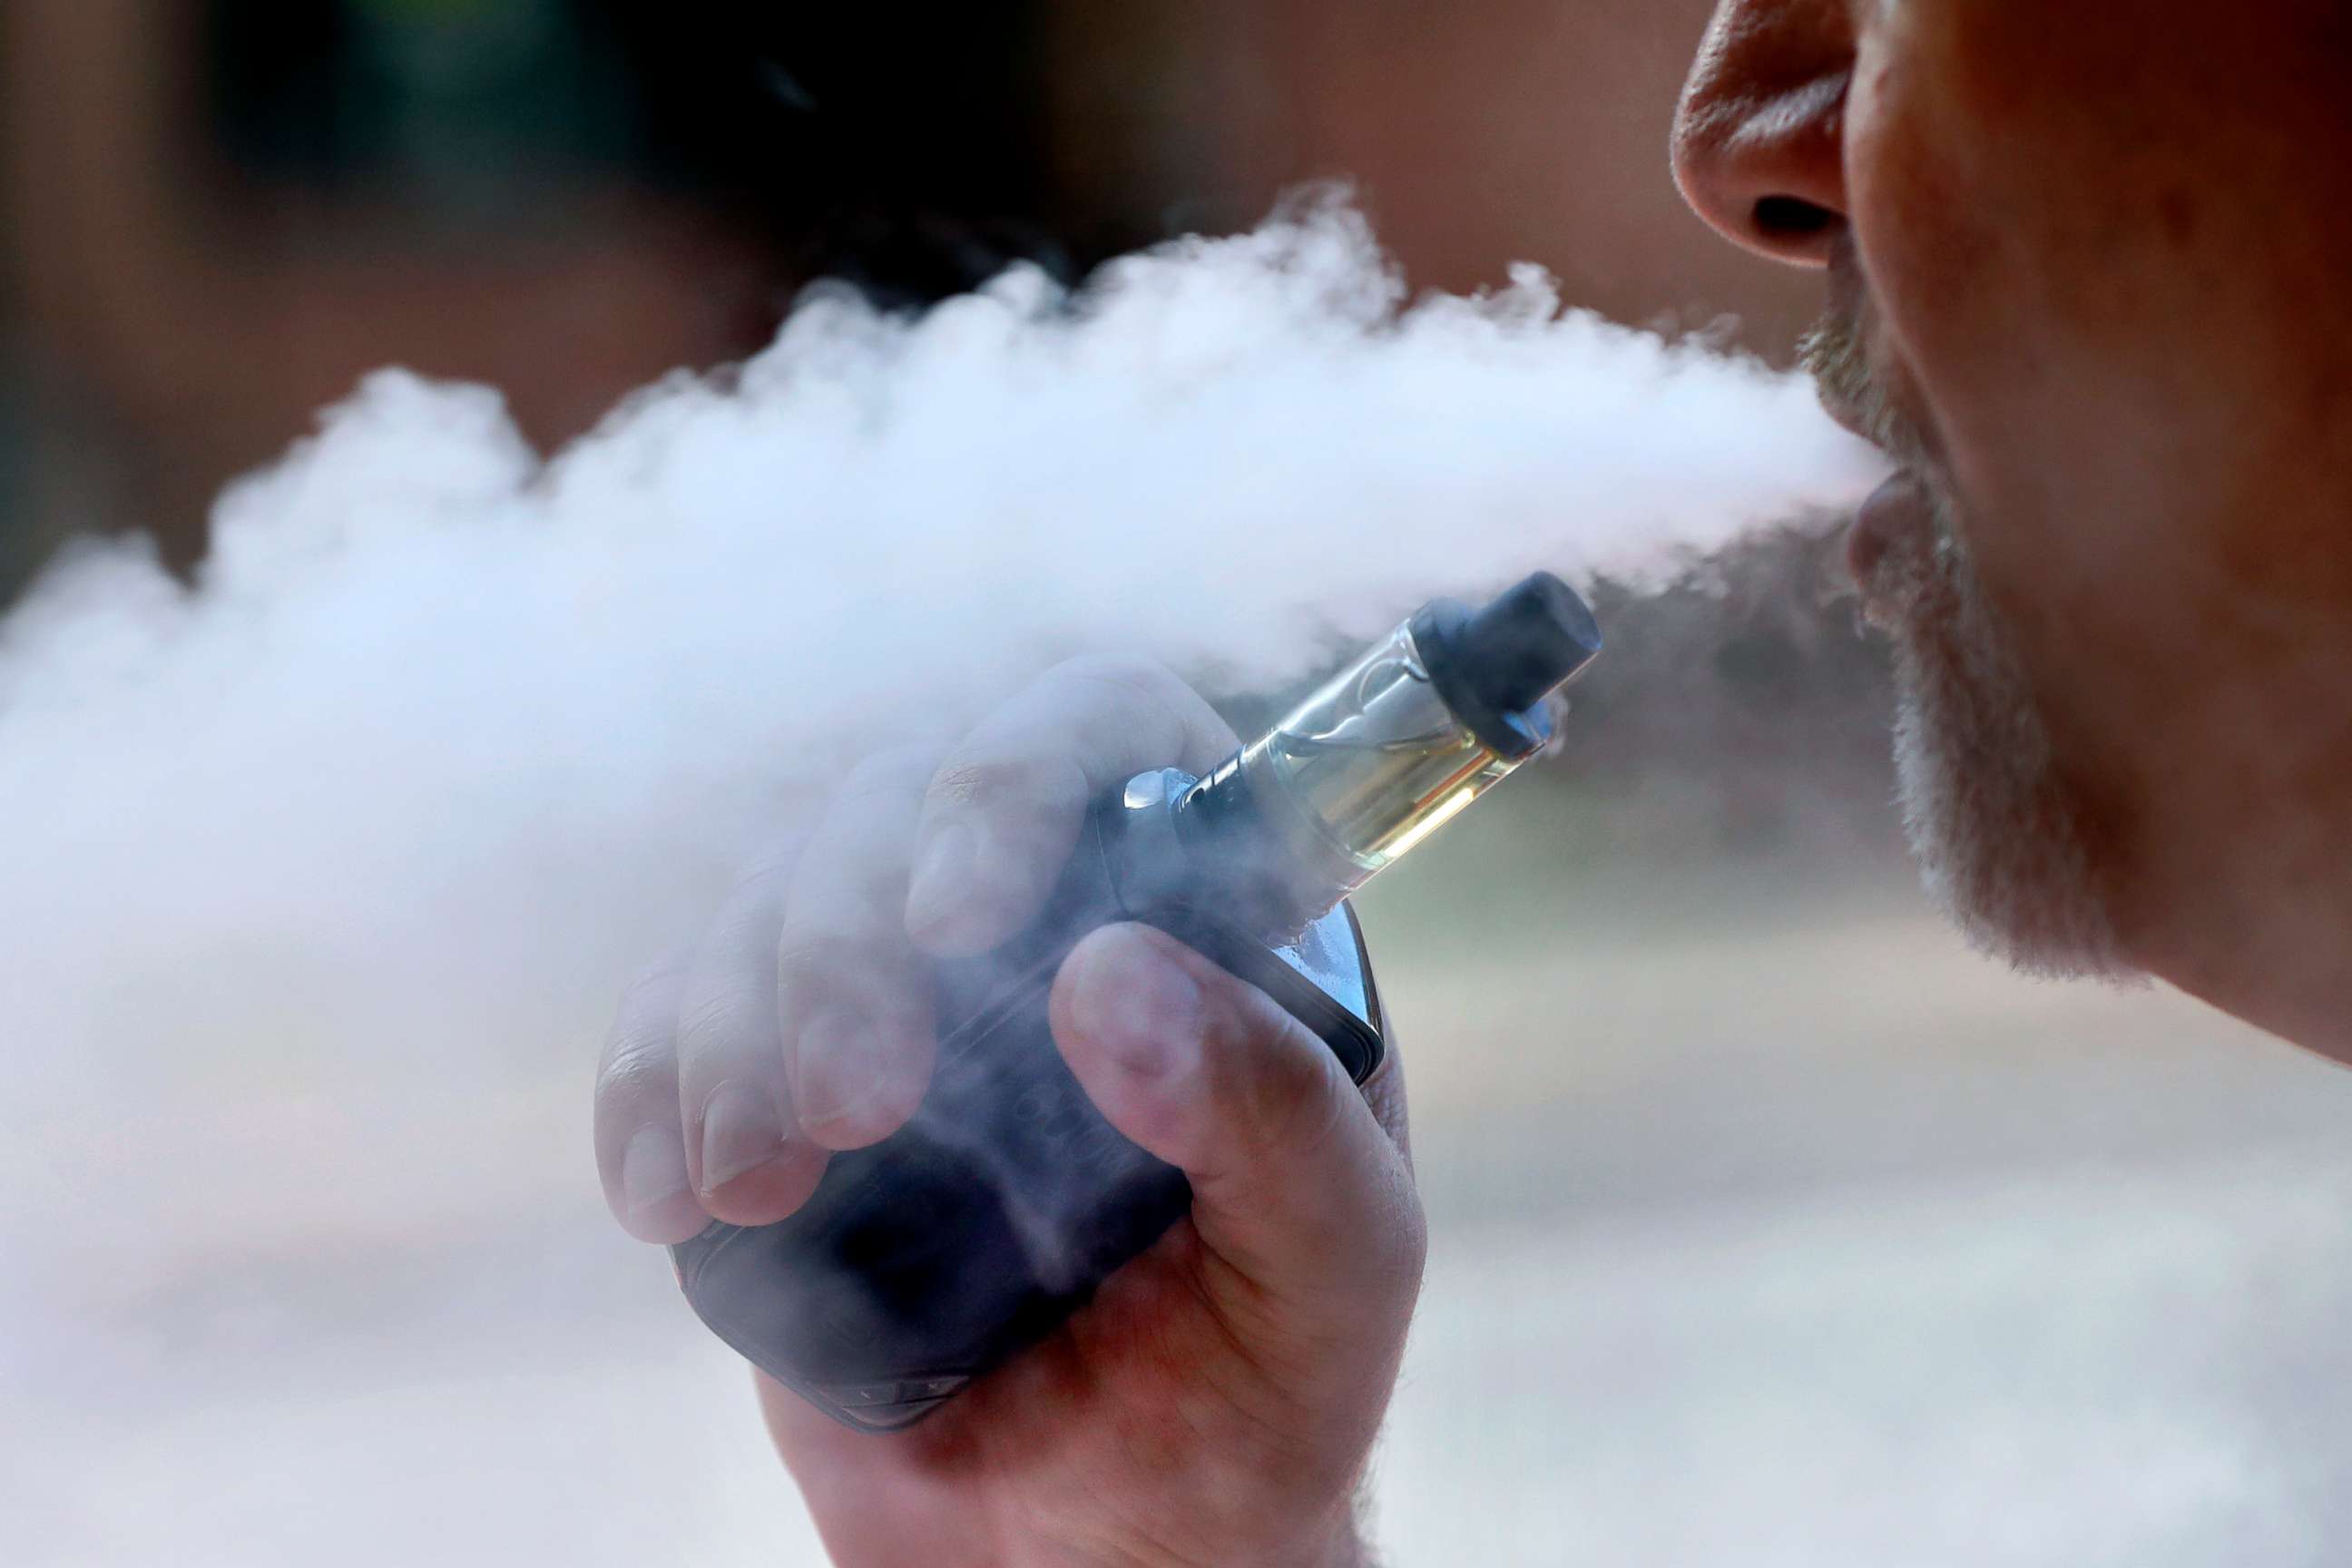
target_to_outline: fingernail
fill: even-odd
[[[683,1142],[674,1128],[646,1126],[632,1135],[625,1146],[620,1172],[623,1202],[630,1217],[651,1217],[656,1210],[689,1190],[690,1183]]]
[[[952,917],[968,894],[978,847],[974,830],[966,823],[950,822],[934,833],[911,875],[907,909],[908,930],[919,933],[936,928]]]
[[[1202,1030],[1202,997],[1200,986],[1183,968],[1139,943],[1132,957],[1097,965],[1079,995],[1080,1023],[1115,1061],[1134,1075],[1157,1078],[1168,1075],[1195,1053]]]
[[[802,1026],[793,1060],[793,1090],[796,1116],[804,1127],[816,1128],[843,1121],[866,1108],[875,1098],[878,1086],[877,1042],[874,1029],[863,1017],[852,1013],[830,1010],[814,1015]]]
[[[740,1081],[728,1081],[713,1090],[704,1106],[702,1142],[702,1191],[709,1194],[776,1157],[782,1150],[782,1128],[767,1095]]]

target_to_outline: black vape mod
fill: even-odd
[[[1323,1038],[1360,1084],[1382,1060],[1382,1020],[1369,960],[1347,897],[1546,745],[1553,731],[1553,694],[1599,653],[1600,633],[1585,605],[1557,577],[1538,574],[1475,613],[1450,600],[1428,605],[1260,737],[1200,780],[1171,769],[1142,774],[1097,806],[1044,913],[1023,936],[986,958],[938,966],[940,1045],[933,1081],[911,1121],[876,1146],[834,1156],[810,1201],[788,1220],[760,1227],[715,1224],[672,1251],[687,1298],[713,1331],[762,1369],[850,1426],[881,1432],[908,1426],[1057,1324],[1187,1210],[1191,1194],[1182,1174],[1127,1141],[1099,1115],[1058,1056],[1046,1019],[1046,994],[1062,960],[1087,932],[1115,920],[1152,923],[1268,994]]]

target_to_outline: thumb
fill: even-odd
[[[1129,1139],[1186,1173],[1193,1191],[1192,1223],[1209,1254],[1225,1267],[1209,1271],[1213,1300],[1243,1329],[1293,1341],[1344,1340],[1374,1355],[1400,1342],[1419,1285],[1424,1249],[1424,1227],[1408,1163],[1328,1047],[1271,999],[1156,928],[1118,924],[1091,933],[1065,962],[1050,998],[1054,1034],[1066,1061],[1102,1114]]]

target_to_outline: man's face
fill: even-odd
[[[2212,925],[2236,921],[2251,942],[2263,888],[2310,876],[2309,855],[2340,855],[2352,764],[2352,8],[2325,0],[2243,0],[2231,5],[2124,0],[1725,0],[1694,70],[1676,134],[1676,173],[1701,215],[1747,246],[1828,270],[1830,314],[1811,354],[1832,405],[1889,447],[1910,474],[1864,511],[1852,553],[1874,617],[1895,636],[1906,687],[1903,742],[1906,797],[1930,871],[1979,937],[2040,967],[2110,969],[2127,957],[2197,988],[2229,989]]]

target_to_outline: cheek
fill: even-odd
[[[2027,234],[2031,193],[2020,190],[1982,117],[1987,108],[1957,81],[1951,6],[1889,6],[1886,19],[1863,35],[1849,105],[1845,152],[1854,239],[1877,319],[1876,365],[1943,463],[1972,491],[2034,468],[2040,426],[2011,412],[2037,395],[2043,336],[2033,321],[2042,293]]]
[[[2046,6],[2011,0],[1917,0],[1884,8],[1862,39],[1847,126],[1847,173],[1856,248],[1878,315],[1878,353],[1892,393],[1922,426],[1957,501],[1988,596],[2012,627],[2030,667],[2051,669],[2077,657],[2085,616],[2114,613],[2119,561],[2146,560],[2146,541],[2123,536],[2146,525],[2144,431],[2115,395],[2115,359],[2086,333],[2116,272],[2111,252],[2116,227],[2102,212],[2123,194],[2085,175],[2115,161],[2087,132],[2101,122],[2081,93],[2015,62],[2037,46],[2045,62],[2055,47]]]
[[[1848,179],[1856,241],[1892,355],[1967,502],[1990,568],[2026,534],[2043,569],[2066,573],[2068,561],[2212,571],[2230,544],[2230,523],[2260,516],[2260,483],[2287,452],[2317,445],[2347,400],[2338,346],[2352,329],[2342,277],[2352,231],[2352,123],[2338,82],[2352,44],[2295,17],[2313,8],[2251,6],[2209,15],[2198,28],[2152,26],[2143,5],[2110,0],[1893,0],[1863,33],[1847,131]]]

